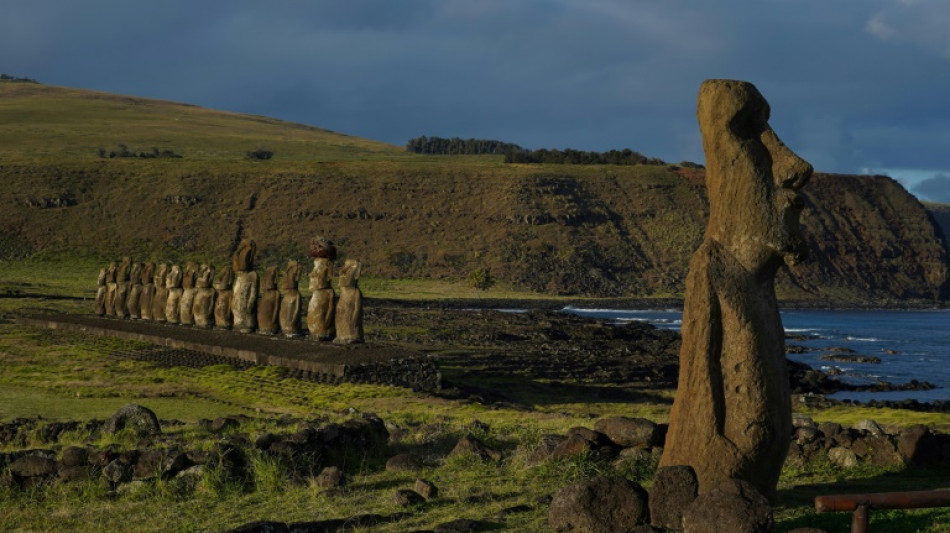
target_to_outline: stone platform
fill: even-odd
[[[375,344],[339,345],[300,338],[246,334],[228,330],[207,329],[159,323],[145,320],[130,320],[90,315],[58,314],[44,314],[22,317],[17,320],[20,324],[138,341],[165,347],[214,355],[244,363],[285,367],[322,381],[335,382],[374,383],[406,387],[422,391],[435,391],[441,389],[441,374],[433,361],[424,355],[398,346]]]

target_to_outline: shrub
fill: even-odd
[[[469,285],[473,288],[479,290],[487,290],[495,284],[495,281],[489,269],[483,268],[478,268],[470,273],[468,277]]]
[[[266,148],[261,147],[256,150],[247,152],[246,156],[250,159],[259,160],[268,160],[272,158],[274,154],[273,151]]]

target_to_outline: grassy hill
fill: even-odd
[[[178,261],[188,257],[222,263],[242,236],[258,241],[262,266],[304,258],[310,236],[324,234],[337,242],[343,256],[362,258],[371,277],[458,282],[477,270],[487,270],[506,287],[543,293],[603,296],[676,297],[682,293],[688,258],[701,240],[708,209],[701,171],[662,166],[506,165],[498,156],[429,156],[407,153],[399,147],[273,119],[214,111],[187,105],[32,84],[0,83],[0,175],[6,192],[0,199],[0,258],[38,256],[45,259],[91,257],[97,261],[132,254],[136,259]],[[783,275],[779,291],[787,298],[858,303],[947,297],[947,247],[925,209],[893,180],[877,177],[818,175],[806,190],[812,209],[803,217],[815,259]],[[120,144],[132,152],[171,151],[182,158],[101,158],[98,150],[115,151]],[[263,146],[276,154],[268,161],[249,160],[245,154]]]

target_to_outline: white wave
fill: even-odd
[[[879,342],[882,340],[877,338],[869,337],[858,337],[846,336],[846,340],[850,341],[859,342]]]

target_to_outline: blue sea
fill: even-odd
[[[826,371],[839,369],[843,380],[857,384],[872,383],[882,380],[896,384],[905,383],[913,379],[932,383],[939,388],[927,391],[861,392],[843,392],[830,396],[837,399],[849,399],[861,401],[915,399],[922,402],[950,399],[950,310],[798,310],[781,311],[783,323],[787,334],[806,336],[806,340],[790,339],[785,343],[816,349],[802,354],[788,354],[789,358]],[[638,310],[586,309],[567,307],[562,311],[616,323],[643,321],[661,327],[679,330],[683,313],[679,310]],[[881,363],[845,363],[822,360],[820,356],[833,347],[851,348],[858,355],[874,356],[881,359]]]

